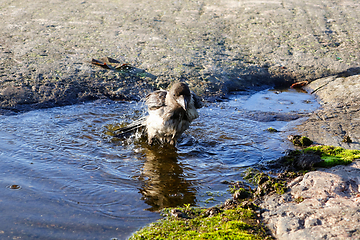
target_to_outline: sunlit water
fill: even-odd
[[[148,147],[142,142],[131,139],[127,141],[119,140],[108,135],[108,129],[141,116],[144,110],[142,103],[127,103],[107,101],[99,101],[78,105],[33,111],[13,116],[0,116],[0,213],[0,239],[125,239],[140,227],[159,218],[158,210],[164,207],[188,204],[196,206],[212,206],[230,197],[227,188],[223,181],[241,180],[241,174],[248,166],[279,157],[285,149],[292,148],[286,138],[290,129],[300,121],[298,112],[305,114],[316,109],[318,105],[312,96],[292,90],[283,92],[266,90],[259,92],[245,92],[232,96],[225,102],[208,104],[200,110],[200,116],[186,133],[176,150],[158,147]],[[265,131],[269,126],[281,131],[276,134]]]

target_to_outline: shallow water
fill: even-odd
[[[107,101],[98,101],[86,104],[33,111],[13,116],[0,116],[0,187],[1,191],[0,202],[0,239],[26,239],[125,239],[140,227],[159,218],[159,214],[154,211],[164,207],[188,204],[199,206],[212,206],[230,197],[222,181],[241,180],[241,174],[246,167],[281,156],[283,151],[292,147],[286,139],[291,128],[304,119],[299,118],[316,109],[318,105],[311,95],[292,90],[286,91],[265,90],[258,92],[242,92],[232,96],[225,102],[208,104],[200,110],[200,118],[194,122],[179,144],[176,150],[158,147],[150,148],[140,141],[124,141],[111,137],[108,133],[111,128],[137,118],[142,115],[144,109],[141,103],[127,103]],[[272,133],[265,130],[270,127],[284,132]]]

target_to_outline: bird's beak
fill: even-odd
[[[188,102],[187,101],[184,97],[183,95],[180,95],[176,100],[179,105],[186,111],[188,106]]]

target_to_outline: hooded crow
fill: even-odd
[[[148,108],[148,116],[145,117],[124,128],[118,130],[119,134],[116,135],[117,137],[137,129],[145,129],[147,136],[148,143],[151,145],[156,141],[162,144],[176,145],[178,139],[185,130],[189,128],[191,122],[199,116],[197,110],[197,109],[202,107],[202,103],[200,98],[191,92],[187,84],[180,82],[173,84],[169,91],[159,90],[148,95],[145,102]]]

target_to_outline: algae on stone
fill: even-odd
[[[140,239],[246,239],[250,240],[269,239],[266,235],[264,228],[259,225],[256,214],[253,210],[238,207],[233,209],[225,210],[220,210],[213,215],[211,214],[207,214],[208,210],[196,208],[177,208],[184,212],[185,217],[176,217],[171,215],[171,209],[164,209],[163,212],[166,217],[138,231],[130,238],[131,240]]]
[[[358,159],[360,158],[360,150],[353,150],[345,149],[340,147],[328,146],[318,145],[320,146],[315,146],[304,149],[304,152],[313,151],[317,152],[317,153],[321,154],[321,158],[324,161],[318,164],[317,165],[317,166],[324,167],[329,167],[337,165],[343,165],[350,164],[353,160]]]
[[[272,133],[277,132],[278,132],[278,130],[274,128],[270,127],[265,130]]]
[[[269,175],[259,171],[252,168],[248,168],[245,173],[244,179],[248,180],[251,183],[258,185],[257,189],[254,194],[257,196],[262,196],[267,194],[271,192],[276,192],[277,194],[281,194],[285,193],[287,189],[286,186],[286,182],[280,179],[269,176]]]

